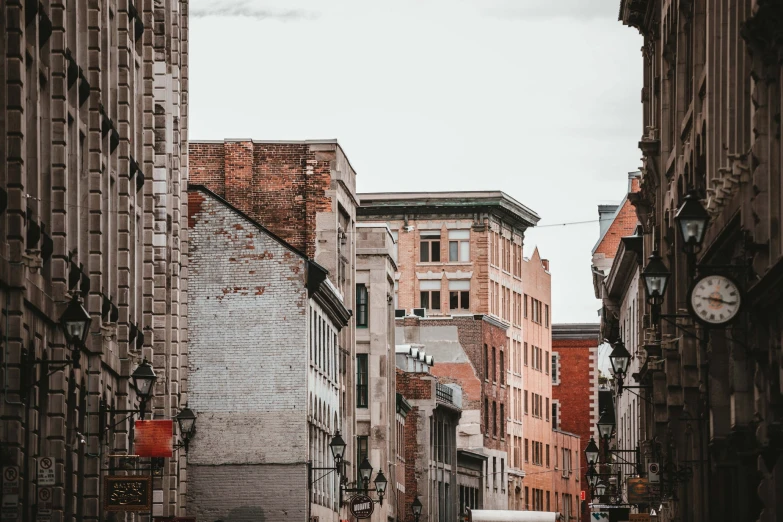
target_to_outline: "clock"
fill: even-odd
[[[699,278],[691,288],[688,301],[692,314],[700,321],[708,325],[723,325],[731,321],[737,316],[742,304],[741,293],[738,286],[733,280],[721,275],[707,275]]]

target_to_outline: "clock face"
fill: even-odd
[[[705,323],[717,325],[724,324],[735,318],[740,309],[741,303],[741,293],[736,284],[729,278],[718,275],[701,277],[692,288],[689,300],[692,311],[699,320]]]

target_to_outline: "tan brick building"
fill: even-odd
[[[0,81],[3,112],[0,116],[0,301],[3,310],[2,333],[2,466],[18,476],[18,495],[4,498],[3,520],[32,520],[36,509],[46,509],[36,498],[51,496],[52,520],[76,521],[104,520],[102,481],[108,474],[149,474],[153,466],[152,515],[161,516],[184,515],[185,478],[183,449],[161,463],[147,458],[127,460],[123,469],[112,455],[134,453],[132,417],[112,410],[138,410],[140,401],[128,377],[144,358],[151,362],[158,379],[146,415],[170,420],[187,404],[187,288],[185,283],[187,255],[184,190],[187,176],[188,1],[156,2],[150,0],[37,2],[5,0],[0,11]],[[71,350],[59,325],[61,314],[78,293],[92,321],[83,346]],[[54,461],[54,486],[35,485],[36,464],[46,457]]]
[[[386,221],[398,241],[398,263],[396,307],[408,314],[415,308],[417,314],[435,317],[482,314],[508,325],[503,344],[487,345],[487,362],[483,364],[480,373],[495,362],[499,370],[496,378],[488,375],[483,378],[502,388],[507,399],[489,412],[489,416],[499,418],[499,438],[503,439],[507,455],[496,467],[505,476],[499,486],[508,496],[508,506],[512,509],[556,510],[554,493],[552,455],[554,448],[550,414],[552,389],[549,374],[551,346],[551,281],[547,262],[535,254],[530,261],[523,257],[524,231],[540,219],[534,212],[501,191],[479,192],[407,193],[360,194],[361,205],[358,214],[360,220]],[[491,447],[494,434],[485,432],[485,446]],[[578,450],[578,440],[570,440],[571,451]],[[493,473],[490,460],[485,475]],[[488,415],[482,404],[482,419]]]

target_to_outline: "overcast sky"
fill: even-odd
[[[337,138],[358,174],[358,191],[503,190],[541,215],[539,226],[597,219],[597,204],[620,200],[627,188],[627,174],[640,166],[637,143],[641,135],[641,39],[636,31],[617,22],[619,0],[239,0],[192,0],[190,10],[190,139],[252,138],[262,140]],[[590,267],[591,250],[598,237],[598,223],[530,229],[526,236],[526,256],[536,245],[552,265],[554,322],[597,322],[598,301],[593,296]]]

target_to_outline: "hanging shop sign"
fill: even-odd
[[[658,495],[659,488],[655,485],[651,485],[646,478],[629,478],[627,481],[627,486],[628,502],[631,504],[637,504],[648,503],[655,500]]]
[[[134,446],[135,450],[134,453],[141,457],[164,457],[168,458],[172,457],[173,451],[173,420],[137,420],[135,424]]]
[[[351,513],[358,519],[365,519],[370,518],[374,510],[374,501],[369,497],[361,494],[353,496],[349,504]]]
[[[106,476],[104,479],[104,509],[107,511],[151,511],[152,507],[152,477],[148,476]]]

